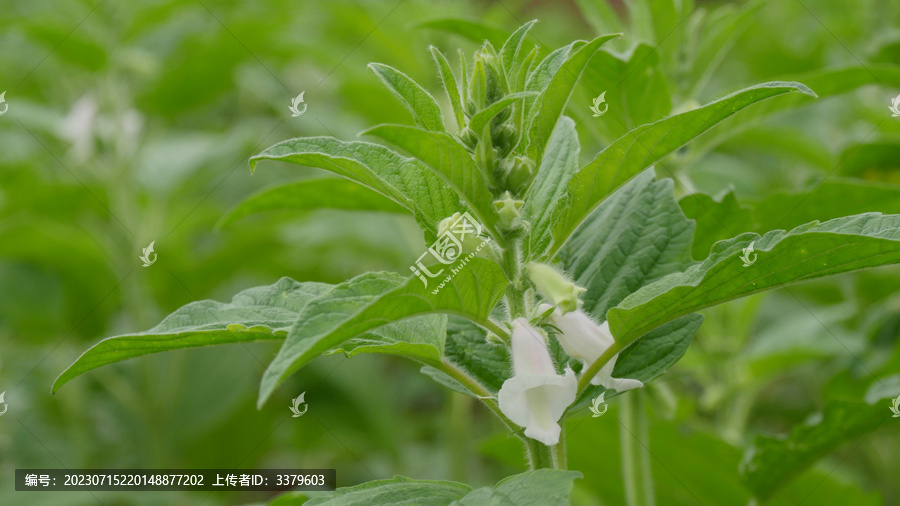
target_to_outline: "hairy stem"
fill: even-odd
[[[509,282],[506,289],[506,299],[511,319],[524,316],[526,312],[523,286],[521,261],[519,257],[519,245],[520,239],[514,239],[509,241],[503,251],[502,258],[502,267]]]
[[[567,454],[566,441],[565,420],[564,418],[559,421],[559,423],[561,430],[559,442],[553,446],[554,467],[560,469],[567,469]]]
[[[649,442],[649,432],[644,403],[644,390],[636,390],[622,396],[620,416],[620,434],[623,474],[627,506],[655,506],[655,499],[648,446]]]
[[[526,438],[525,443],[528,456],[529,466],[531,470],[546,468],[556,468],[550,447],[536,440],[530,438]]]

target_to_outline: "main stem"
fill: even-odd
[[[525,442],[530,468],[531,470],[546,468],[556,468],[552,453],[550,447],[536,440],[526,437]]]
[[[521,239],[513,238],[507,242],[502,255],[502,267],[509,282],[506,289],[506,299],[510,320],[520,317],[527,317],[526,308],[524,283],[519,249]],[[524,437],[523,439],[528,457],[530,469],[557,468],[566,466],[561,462],[559,446],[553,452],[551,447],[531,438]],[[564,448],[561,455],[565,454]]]
[[[508,241],[502,253],[502,267],[509,283],[506,288],[506,298],[509,314],[511,320],[519,317],[526,316],[526,311],[522,273],[522,268],[520,262],[519,253],[520,239],[516,238]]]
[[[648,422],[646,416],[644,399],[645,393],[640,389],[629,392],[621,397],[620,424],[621,428],[620,435],[623,473],[627,506],[655,506],[655,498],[650,463]]]

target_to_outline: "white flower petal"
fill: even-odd
[[[513,367],[516,375],[528,375],[532,374],[549,375],[555,375],[556,371],[549,353],[546,340],[542,332],[530,325],[526,318],[517,318],[513,323],[513,328],[511,336]]]
[[[607,322],[598,325],[586,314],[580,310],[568,313],[564,315],[557,309],[550,316],[550,322],[562,332],[556,337],[568,355],[583,362],[586,368],[597,360],[615,341],[611,333]],[[617,356],[613,356],[601,369],[595,377],[591,379],[591,384],[598,385],[621,392],[642,387],[643,383],[638,380],[612,378]],[[552,306],[542,304],[539,308],[544,312]]]
[[[572,370],[567,370],[565,376],[536,374],[517,375],[505,381],[498,395],[499,409],[512,421],[518,425],[525,427],[525,435],[548,445],[552,445],[558,443],[561,430],[558,421],[566,409],[575,399],[577,391],[577,381]]]

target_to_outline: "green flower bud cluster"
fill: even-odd
[[[491,190],[497,200],[495,204],[501,216],[500,227],[510,234],[522,229],[523,224],[518,211],[522,205],[502,204],[522,196],[531,184],[536,172],[535,163],[523,154],[525,149],[523,138],[526,102],[534,98],[526,97],[504,102],[505,107],[494,105],[511,94],[523,92],[525,84],[520,71],[507,75],[498,52],[488,41],[475,54],[471,68],[461,56],[463,68],[463,111],[466,118],[466,125],[461,126],[458,137],[470,151],[476,163],[488,181]],[[480,113],[483,120],[487,108],[493,116],[485,121],[471,121]]]

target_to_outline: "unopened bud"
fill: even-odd
[[[507,187],[519,194],[524,193],[530,185],[534,178],[535,174],[535,165],[533,161],[527,157],[523,156],[516,156],[513,160],[506,177]]]
[[[531,262],[526,265],[527,272],[529,277],[543,297],[552,305],[558,307],[562,315],[577,310],[582,303],[578,296],[587,290],[579,286],[551,266],[541,263]]]

